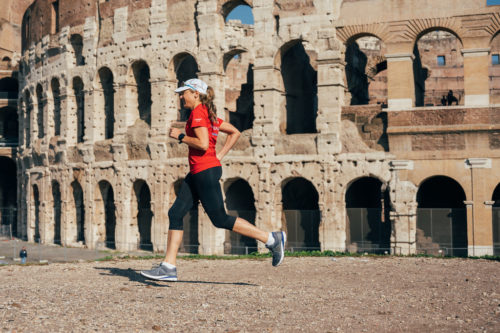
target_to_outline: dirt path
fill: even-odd
[[[154,262],[149,260],[97,262],[74,264],[52,264],[45,266],[19,266],[15,265],[0,267],[0,326],[5,331],[43,332],[94,331],[144,332],[167,331],[200,332],[204,331],[227,332],[399,332],[403,331],[418,332],[498,332],[500,328],[500,262],[481,260],[411,258],[287,258],[282,266],[273,269],[269,260],[182,260],[178,262],[180,283],[155,282],[144,279],[136,272],[141,269],[149,269]]]

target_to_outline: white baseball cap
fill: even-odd
[[[182,86],[176,89],[175,92],[177,93],[190,89],[196,91],[197,91],[202,94],[207,94],[207,88],[208,88],[207,84],[203,81],[199,79],[190,79],[186,81],[185,81]]]

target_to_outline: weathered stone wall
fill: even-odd
[[[19,120],[22,130],[18,163],[20,189],[18,230],[30,240],[34,240],[38,229],[42,242],[52,242],[60,236],[62,245],[80,245],[77,225],[84,225],[85,245],[92,248],[111,241],[120,250],[136,249],[140,240],[138,186],[145,183],[150,191],[150,219],[151,243],[155,250],[164,250],[168,226],[168,208],[175,198],[174,185],[188,173],[186,147],[168,138],[168,127],[183,125],[175,92],[183,60],[192,59],[198,77],[208,82],[215,89],[219,116],[229,122],[248,79],[248,69],[252,64],[252,102],[240,100],[247,111],[252,103],[253,120],[241,139],[224,161],[224,189],[239,178],[248,183],[255,197],[256,225],[266,230],[290,228],[284,209],[284,188],[293,180],[304,177],[317,191],[321,221],[317,231],[321,249],[344,250],[347,244],[345,193],[353,182],[364,177],[377,178],[390,193],[391,219],[391,251],[398,253],[414,253],[416,249],[416,192],[423,179],[443,174],[458,180],[477,208],[470,211],[468,231],[474,227],[474,221],[488,217],[487,209],[477,206],[491,197],[491,186],[500,182],[498,173],[490,172],[489,182],[480,187],[464,180],[477,165],[476,157],[486,158],[484,170],[498,168],[496,149],[498,130],[487,126],[497,123],[494,108],[438,109],[419,111],[411,108],[415,99],[411,57],[414,44],[421,32],[434,28],[455,29],[464,46],[464,104],[482,101],[485,93],[481,85],[489,80],[479,59],[483,59],[486,38],[468,35],[466,15],[488,26],[488,18],[499,14],[478,0],[444,13],[444,5],[424,7],[421,2],[315,0],[311,1],[262,1],[251,3],[255,22],[253,28],[225,20],[227,12],[241,2],[152,0],[139,2],[130,0],[104,2],[59,0],[59,31],[51,35],[46,28],[49,21],[35,22],[24,43]],[[387,94],[389,109],[382,112],[381,107],[345,107],[345,42],[362,35],[375,35],[385,44],[387,63]],[[305,119],[314,124],[314,130],[299,131],[288,135],[293,97],[284,78],[289,50],[303,51],[301,59],[309,59],[306,67],[314,85],[309,97],[313,112],[305,113]],[[197,227],[200,253],[223,253],[228,234],[213,227],[205,214],[200,211]],[[489,222],[480,222],[481,232],[470,233],[469,246],[487,253],[492,251],[490,209]],[[61,235],[56,234],[53,188],[55,181],[61,190]],[[51,2],[39,0],[30,8],[41,15],[49,9]],[[54,80],[58,82],[59,120],[55,113]],[[358,24],[356,19],[362,11],[369,12],[364,24]],[[482,32],[490,38],[499,27],[489,26]],[[461,123],[453,120],[458,115],[475,119]],[[75,195],[75,183],[82,188],[83,200]],[[103,68],[110,72],[105,86],[101,74]],[[114,135],[107,137],[104,133],[111,123]],[[422,115],[422,124],[415,120],[424,111],[433,116]],[[450,119],[449,129],[440,119]],[[479,88],[470,83],[479,80]],[[55,128],[60,121],[60,134]]]

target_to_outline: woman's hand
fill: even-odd
[[[182,133],[180,129],[178,128],[171,128],[170,131],[169,135],[170,137],[176,139],[176,141],[181,133]]]

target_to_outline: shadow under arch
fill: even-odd
[[[500,255],[500,184],[498,184],[495,189],[492,196],[493,205],[492,206],[492,216],[493,248],[493,255]]]
[[[4,156],[0,156],[0,225],[4,226],[6,225],[10,225],[12,235],[18,235],[17,222],[17,166],[12,158]],[[19,230],[20,234],[21,230]]]
[[[175,55],[171,61],[169,65],[169,71],[170,77],[175,77],[177,81],[177,87],[182,86],[184,82],[190,79],[198,78],[198,74],[200,70],[198,63],[195,57],[190,53],[186,52],[182,52]],[[179,110],[178,121],[187,121],[190,114],[190,110],[184,107],[183,100],[179,100],[178,108]]]
[[[255,200],[253,190],[246,180],[239,178],[235,178],[225,182],[224,187],[227,212],[230,215],[239,217],[244,219],[255,226],[256,213]],[[257,243],[255,239],[243,236],[234,232],[226,231],[226,240],[224,248],[224,252],[228,254],[248,254],[257,251]]]
[[[112,186],[109,182],[105,180],[98,181],[96,192],[97,197],[95,200],[95,213],[94,219],[98,232],[98,241],[104,243],[106,248],[116,249],[115,237],[116,225],[116,208],[114,198],[114,194]]]
[[[386,186],[380,179],[373,177],[362,177],[352,181],[348,186],[345,194],[346,218],[346,247],[349,252],[360,252],[383,253],[390,251],[390,247],[391,225],[389,217],[390,206],[389,201],[389,191],[386,190]]]
[[[153,251],[153,245],[151,239],[151,233],[153,214],[151,207],[151,193],[148,185],[146,181],[138,178],[133,185],[133,199],[135,202],[130,203],[133,210],[132,214],[132,218],[136,220],[138,233],[139,233],[138,248],[149,251]]]
[[[313,51],[306,51],[303,40],[293,40],[283,45],[280,49],[275,59],[275,63],[279,63],[279,67],[281,71],[282,82],[285,93],[286,122],[282,121],[283,125],[286,123],[285,134],[316,133],[316,121],[318,109],[317,82],[317,67],[316,62],[317,54]]]
[[[464,202],[466,198],[465,192],[460,184],[452,178],[445,176],[437,175],[426,179],[420,184],[417,194],[417,230],[416,239],[417,249],[420,253],[437,254],[444,253],[445,255],[460,256],[467,256],[468,252],[467,227],[467,216]]]
[[[319,233],[319,227],[321,219],[321,214],[319,208],[319,195],[314,185],[307,179],[300,177],[285,180],[282,184],[282,188],[283,220],[283,226],[287,233],[287,249],[310,250],[320,250]]]

